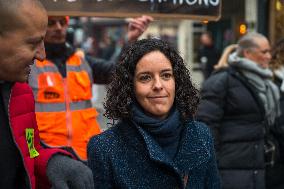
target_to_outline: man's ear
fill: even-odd
[[[248,49],[244,49],[246,50],[243,50],[243,55],[246,59],[247,58],[251,57],[252,51]]]

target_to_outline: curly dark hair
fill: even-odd
[[[159,51],[165,55],[170,61],[172,65],[173,69],[173,73],[175,80],[176,89],[175,94],[175,102],[176,106],[180,112],[183,120],[187,120],[195,114],[199,101],[199,92],[193,85],[191,81],[190,74],[189,70],[187,69],[183,60],[176,50],[164,41],[157,39],[144,39],[135,42],[124,48],[120,54],[119,61],[113,74],[111,82],[107,88],[107,98],[104,104],[105,110],[106,108],[105,116],[109,118],[114,120],[131,117],[130,104],[135,101],[135,96],[134,92],[133,83],[136,66],[139,60],[145,55],[153,51]]]

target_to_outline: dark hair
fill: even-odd
[[[107,89],[107,98],[104,104],[106,111],[105,116],[111,119],[131,118],[130,104],[135,101],[135,97],[134,93],[133,82],[134,75],[137,63],[143,56],[153,51],[159,51],[165,55],[170,61],[172,65],[176,88],[175,103],[183,118],[185,120],[189,118],[195,114],[199,100],[199,94],[197,89],[193,85],[190,77],[190,73],[185,64],[183,60],[176,50],[164,41],[157,39],[142,39],[144,40],[137,41],[131,44],[127,47],[123,49],[120,55],[119,61],[114,72],[112,76],[112,80]]]
[[[283,56],[284,50],[284,38],[281,39],[276,43],[272,49],[272,58],[270,64],[270,65],[272,69],[273,70],[277,69],[282,65],[284,65],[284,54]]]

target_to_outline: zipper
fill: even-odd
[[[67,146],[70,147],[71,147],[72,143],[72,117],[70,107],[70,98],[68,94],[68,88],[67,77],[65,78],[63,78],[64,92],[65,99],[66,113],[66,121],[67,137]]]
[[[10,113],[9,109],[10,111],[10,103],[12,91],[12,88],[9,95],[8,110],[8,114],[9,128],[11,132],[13,140],[17,148],[20,153],[19,153],[21,157],[23,165],[24,165],[24,167],[27,177],[28,175],[29,184],[29,188],[32,188],[32,185],[30,176],[25,163],[23,155],[20,149],[18,144],[15,139],[13,131],[11,127]]]

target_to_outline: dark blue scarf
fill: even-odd
[[[132,105],[133,121],[133,122],[139,126],[153,137],[153,138],[161,147],[166,154],[172,159],[174,158],[177,152],[181,134],[182,129],[182,125],[180,119],[180,113],[174,106],[171,110],[167,118],[163,120],[161,120],[145,114],[141,107],[137,105]]]

